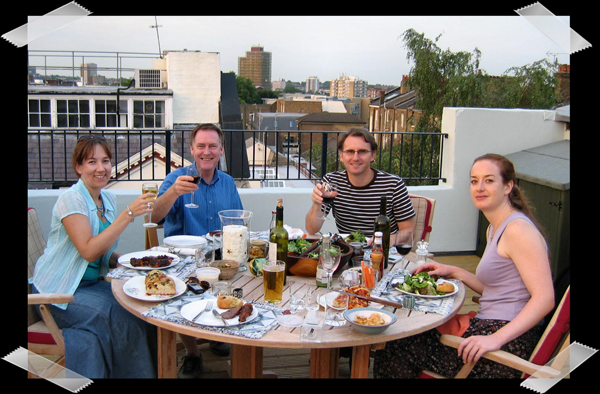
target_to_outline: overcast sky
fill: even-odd
[[[512,66],[520,67],[547,57],[551,62],[555,55],[561,63],[570,63],[569,55],[521,16],[509,10],[502,16],[156,16],[161,50],[196,50],[220,53],[222,72],[237,71],[238,57],[245,56],[252,46],[259,45],[272,54],[272,80],[304,81],[308,76],[316,76],[323,82],[343,75],[354,76],[373,84],[399,85],[403,74],[408,74],[412,65],[408,63],[401,35],[410,27],[432,40],[442,34],[437,44],[442,49],[471,52],[477,47],[481,52],[481,68],[493,75],[500,75]],[[144,52],[159,52],[157,29],[149,27],[156,24],[154,16],[103,16],[94,14],[94,6],[83,4],[92,14],[30,43],[27,48],[39,50]],[[135,65],[125,64],[138,68],[152,68],[149,60]],[[569,25],[569,16],[559,16],[560,20]]]

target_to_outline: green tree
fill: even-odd
[[[243,77],[237,76],[236,81],[237,88],[240,104],[257,104],[262,102],[260,97],[257,92],[257,91],[252,82],[251,79]]]

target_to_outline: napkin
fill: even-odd
[[[290,240],[294,240],[295,239],[300,238],[303,236],[304,232],[302,229],[297,228],[293,228],[287,225],[284,225],[284,227],[288,233],[288,237]]]
[[[195,255],[195,249],[189,248],[178,248],[158,247],[152,247],[151,250],[168,253],[172,251],[176,254],[182,255],[193,256]]]

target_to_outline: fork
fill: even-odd
[[[209,303],[208,301],[204,309],[197,314],[192,320],[193,321],[194,321],[200,317],[203,313],[212,309],[213,302],[211,300]]]

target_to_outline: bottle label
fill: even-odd
[[[269,248],[268,257],[269,261],[276,261],[277,259],[277,243],[271,242],[269,242]]]

